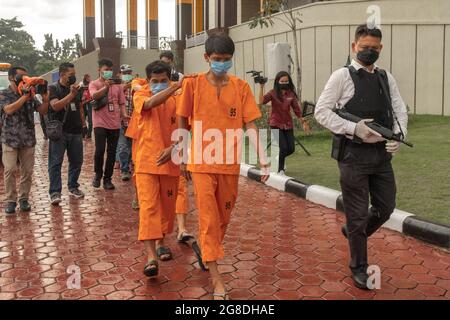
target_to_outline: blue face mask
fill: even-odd
[[[154,95],[159,93],[160,92],[165,90],[169,87],[169,83],[168,82],[164,82],[162,83],[155,83],[151,84],[151,90]]]
[[[232,68],[233,64],[232,60],[231,60],[223,62],[216,61],[212,61],[211,64],[211,71],[217,76],[222,76],[224,75]]]

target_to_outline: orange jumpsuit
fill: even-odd
[[[189,118],[192,126],[192,143],[188,169],[192,174],[199,217],[199,239],[204,262],[216,261],[224,257],[223,241],[238,194],[238,185],[240,170],[240,154],[242,137],[234,138],[227,144],[227,129],[242,130],[244,124],[251,122],[261,117],[261,113],[249,86],[245,81],[233,76],[229,76],[229,83],[221,89],[220,98],[217,94],[217,88],[210,84],[206,78],[206,74],[199,74],[197,78],[185,79],[179,105],[177,105],[177,115],[182,117]],[[206,139],[205,133],[210,128],[222,135],[223,143]],[[207,149],[213,142],[218,148]],[[209,153],[215,160],[206,159]],[[201,128],[197,125],[201,122]],[[222,149],[223,153],[216,149]]]
[[[188,187],[187,180],[182,176],[180,176],[178,191],[178,194],[176,204],[176,213],[179,214],[187,214],[189,210],[189,202]]]
[[[171,137],[173,130],[177,130],[176,113],[176,99],[172,95],[164,104],[149,110],[143,110],[144,102],[152,95],[148,84],[134,94],[134,110],[140,117],[138,123],[136,146],[134,151],[136,179],[136,183],[140,208],[139,234],[138,241],[163,239],[166,234],[173,232],[174,219],[180,172],[179,167],[171,161],[161,166],[156,166],[157,158],[162,151],[172,145]]]

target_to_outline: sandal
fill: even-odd
[[[230,300],[229,294],[227,292],[223,293],[214,293],[212,294],[214,301],[215,300],[217,299],[214,299],[216,297],[222,298],[222,300]]]
[[[208,270],[205,266],[203,262],[202,257],[201,250],[197,242],[195,240],[192,244],[192,248],[194,252],[196,255],[200,268],[204,271],[208,271]]]
[[[144,268],[144,275],[148,277],[154,277],[158,275],[159,271],[159,265],[157,261],[156,260],[152,260],[147,263]]]
[[[195,237],[184,231],[184,232],[181,233],[180,237],[178,237],[178,243],[189,244],[187,243],[191,240],[195,240]]]
[[[163,246],[159,248],[158,247],[157,252],[158,258],[162,261],[167,261],[172,260],[172,253],[170,249],[170,248]],[[164,258],[163,257],[163,256],[168,256]]]

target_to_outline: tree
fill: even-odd
[[[77,59],[80,55],[80,50],[82,46],[80,35],[76,34],[74,39],[65,39],[60,43],[58,39],[53,41],[53,34],[44,34],[45,42],[42,50],[39,54],[40,58],[37,62],[36,66],[36,70],[38,74],[44,74],[56,68],[63,62],[69,62]]]
[[[257,16],[255,16],[249,24],[250,29],[253,29],[257,27],[268,28],[274,25],[275,21],[279,21],[287,26],[293,34],[295,55],[294,56],[294,63],[296,70],[297,80],[296,85],[300,102],[302,97],[301,78],[301,72],[298,39],[297,40],[298,27],[304,22],[300,19],[301,13],[292,11],[293,4],[291,0],[261,0],[261,9]]]
[[[35,47],[35,42],[31,35],[21,29],[25,26],[15,17],[11,19],[0,19],[0,61],[10,63],[13,65],[19,65],[27,68],[30,74],[35,74],[35,66],[39,58],[39,54]]]

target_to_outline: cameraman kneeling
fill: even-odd
[[[35,147],[36,143],[34,117],[34,112],[37,111],[42,114],[46,113],[48,109],[48,94],[41,95],[43,99],[41,105],[32,98],[31,89],[28,85],[24,85],[20,96],[18,87],[21,81],[20,78],[28,73],[24,67],[11,67],[8,72],[8,78],[10,82],[9,88],[0,91],[0,111],[2,122],[2,133],[1,138],[3,150],[4,177],[6,200],[6,206],[5,210],[6,214],[11,214],[15,213],[18,198],[21,212],[28,212],[32,209],[29,203],[29,194],[31,189],[34,164]],[[20,180],[19,195],[17,195],[16,182],[16,170],[19,162],[21,176]]]
[[[291,114],[291,107],[299,120],[303,122],[300,104],[296,92],[291,76],[286,71],[281,71],[276,76],[274,84],[274,89],[264,95],[264,91],[265,83],[260,83],[261,88],[260,92],[259,103],[264,105],[271,101],[272,107],[269,124],[272,130],[278,130],[279,134],[279,140],[278,144],[280,149],[278,173],[284,175],[286,170],[285,163],[285,158],[295,153],[295,141],[293,120]]]

